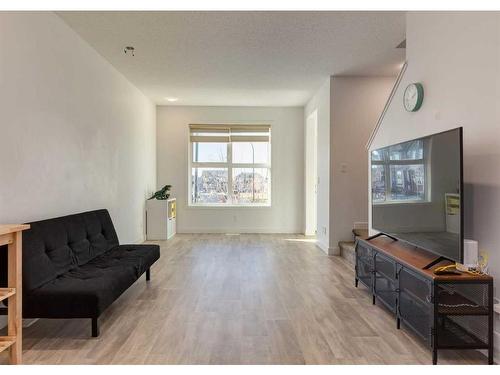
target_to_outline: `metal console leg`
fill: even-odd
[[[493,325],[493,317],[494,313],[493,308],[494,301],[493,288],[493,281],[491,280],[488,284],[488,295],[489,307],[488,328],[489,332],[488,345],[489,346],[488,351],[488,364],[493,366],[494,362],[494,350],[493,346],[494,344]]]

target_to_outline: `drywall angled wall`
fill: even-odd
[[[330,138],[330,241],[331,253],[339,255],[338,241],[352,241],[352,230],[355,222],[368,222],[368,192],[366,188],[369,180],[366,171],[368,167],[366,144],[372,131],[376,124],[395,82],[396,77],[382,77],[332,76],[330,85],[331,115]]]
[[[144,201],[155,188],[156,172],[155,138],[156,134],[155,106],[56,15],[48,12],[28,13],[0,12],[0,131],[2,142],[0,149],[0,222],[26,222],[100,208],[109,208],[121,242],[135,242],[144,240]]]
[[[408,68],[371,146],[372,149],[398,142],[462,126],[464,130],[464,162],[465,236],[479,241],[480,249],[489,252],[490,272],[498,282],[500,275],[500,184],[500,70],[500,12],[440,12],[412,13],[407,14],[407,52]],[[405,88],[410,82],[422,82],[425,91],[422,108],[418,112],[408,113],[403,108],[401,99]],[[496,348],[500,343],[500,319],[496,317]],[[500,299],[500,289],[495,286],[495,296]],[[496,361],[500,360],[497,352]]]
[[[318,127],[317,138],[318,142],[317,147],[317,174],[318,178],[317,193],[317,244],[327,254],[331,252],[330,235],[330,215],[329,211],[330,203],[330,103],[330,77],[329,77],[306,105],[304,111],[304,123],[306,123],[307,119],[313,112],[317,111],[317,119]]]
[[[303,140],[304,112],[302,107],[208,107],[186,106],[157,106],[157,144],[158,186],[172,184],[172,194],[178,201],[177,230],[181,233],[303,233],[304,217],[304,190],[303,186],[304,176],[304,145]],[[188,152],[189,148],[188,127],[189,123],[271,123],[272,138],[271,153],[271,207],[188,207]]]
[[[322,250],[331,255],[339,255],[338,241],[352,239],[353,222],[366,222],[368,218],[367,204],[368,200],[366,168],[368,164],[365,145],[382,111],[395,81],[395,77],[342,77],[330,76],[305,107],[305,123],[310,115],[316,111],[318,120],[317,166],[318,172],[317,203],[317,244]]]

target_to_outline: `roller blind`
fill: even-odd
[[[260,125],[222,124],[190,124],[190,142],[218,142],[222,143],[233,142],[269,142],[271,129],[270,125]]]

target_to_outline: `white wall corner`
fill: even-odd
[[[316,246],[322,250],[325,254],[330,255],[329,252],[329,246],[323,243],[318,240],[316,243]]]

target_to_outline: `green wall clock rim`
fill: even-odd
[[[418,99],[417,97],[417,102],[412,112],[415,112],[419,110],[422,105],[424,96],[424,91],[423,86],[422,84],[417,82],[418,83],[414,83],[417,89],[417,93]]]
[[[423,85],[422,84],[418,82],[414,82],[407,85],[404,92],[403,97],[404,98],[406,97],[406,93],[410,86],[415,86],[417,90],[417,101],[415,105],[412,109],[408,109],[404,101],[403,102],[404,107],[407,112],[414,112],[418,111],[421,107],[423,103],[424,93]]]

